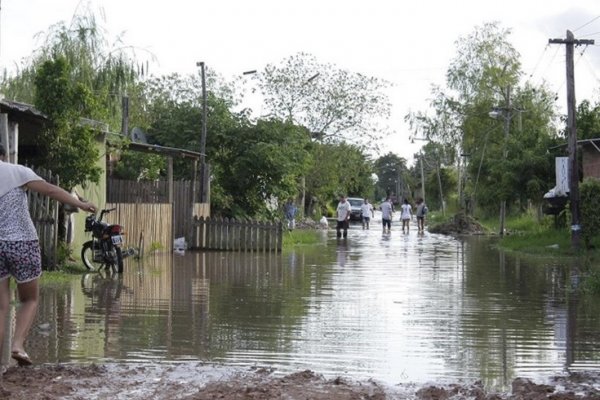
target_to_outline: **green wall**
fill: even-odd
[[[99,210],[105,208],[106,202],[106,136],[103,134],[97,137],[97,145],[100,155],[98,160],[96,160],[96,165],[102,169],[99,183],[90,183],[84,188],[78,185],[75,189],[80,196],[93,203],[97,206]],[[85,222],[85,217],[90,214],[79,210],[74,216],[74,238],[72,245],[73,256],[78,260],[83,243],[91,239],[91,233],[84,232]]]

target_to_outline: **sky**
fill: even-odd
[[[97,13],[109,39],[121,36],[124,42],[136,48],[141,57],[152,55],[155,60],[149,68],[154,74],[181,73],[198,73],[197,62],[204,61],[208,67],[229,79],[249,70],[261,70],[268,64],[277,64],[285,58],[301,52],[313,54],[320,63],[330,63],[340,68],[384,79],[393,84],[386,93],[392,104],[392,116],[385,123],[394,133],[382,141],[384,152],[391,151],[410,161],[423,143],[410,143],[408,127],[403,118],[410,111],[427,111],[432,85],[445,85],[445,71],[456,53],[456,41],[487,22],[500,21],[501,27],[513,30],[509,40],[521,55],[524,78],[537,85],[544,81],[557,94],[559,107],[566,106],[565,45],[547,45],[550,38],[565,38],[567,29],[572,31],[577,39],[595,39],[595,46],[575,48],[575,81],[576,100],[599,100],[600,76],[600,3],[596,0],[506,0],[499,2],[484,0],[426,0],[409,2],[401,0],[304,0],[300,1],[278,0],[166,0],[0,0],[0,66],[11,71],[41,43],[38,35],[62,20],[68,24],[77,10],[88,5]],[[256,110],[256,103],[247,105]]]

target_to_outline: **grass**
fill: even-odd
[[[81,263],[75,262],[67,262],[61,266],[58,270],[52,271],[44,271],[40,279],[40,285],[46,285],[61,284],[71,282],[74,275],[80,275],[89,271]]]
[[[297,230],[287,231],[283,233],[283,242],[282,244],[284,249],[297,246],[308,245],[313,245],[318,244],[322,241],[323,235],[323,231],[316,229],[295,229]]]

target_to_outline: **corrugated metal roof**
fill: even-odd
[[[29,115],[42,120],[48,120],[47,116],[33,106],[25,103],[4,99],[0,99],[0,107],[5,108],[18,112]]]

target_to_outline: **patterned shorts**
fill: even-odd
[[[0,281],[5,279],[12,275],[18,283],[23,283],[31,281],[39,277],[42,273],[41,264],[41,254],[38,240],[32,241],[0,241]]]

